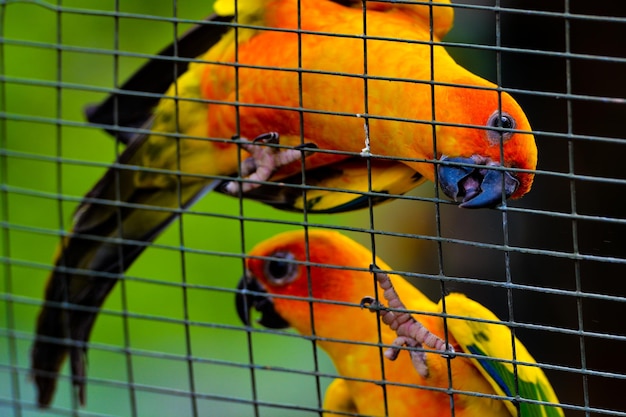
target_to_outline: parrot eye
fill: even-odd
[[[275,252],[272,256],[276,258],[281,258],[286,260],[275,260],[267,261],[264,267],[267,278],[275,285],[284,285],[294,280],[297,275],[298,269],[298,265],[292,261],[295,259],[293,254],[289,252]]]
[[[495,111],[489,118],[487,122],[487,127],[497,128],[502,129],[515,129],[516,126],[515,119],[507,113],[503,112]],[[509,139],[513,134],[515,132],[507,131],[499,131],[487,130],[487,136],[489,141],[495,144],[500,143],[500,140],[505,141]]]

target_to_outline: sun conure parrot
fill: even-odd
[[[340,376],[328,386],[323,402],[327,417],[339,412],[373,416],[464,416],[479,417],[502,416],[563,416],[558,400],[545,374],[518,339],[512,337],[510,330],[487,308],[461,294],[453,293],[445,297],[445,332],[442,302],[434,303],[402,277],[394,275],[392,279],[384,272],[392,269],[363,246],[335,231],[309,229],[282,233],[260,243],[247,254],[245,275],[239,285],[236,304],[241,320],[248,325],[253,308],[261,313],[259,323],[270,328],[292,327],[302,335],[315,337],[318,345],[328,353]],[[368,268],[374,262],[378,269],[375,275],[381,287],[379,299],[388,299],[391,308],[382,308],[382,302],[365,297],[374,294],[376,284]],[[418,351],[398,352],[400,345],[422,348]],[[381,356],[387,347],[392,350],[383,354],[390,360],[382,360]],[[370,310],[379,312],[382,324]],[[451,403],[448,388],[454,389]],[[519,395],[518,406],[511,401]],[[511,349],[515,339],[515,353]]]
[[[83,403],[87,342],[98,311],[117,279],[174,218],[207,192],[214,189],[267,203],[279,208],[324,213],[356,209],[407,192],[425,179],[438,182],[444,193],[470,208],[495,206],[508,197],[519,198],[530,190],[536,161],[536,147],[527,118],[515,100],[494,85],[459,66],[438,43],[453,25],[453,10],[448,0],[435,1],[430,5],[329,0],[218,0],[214,5],[216,14],[145,66],[110,98],[88,110],[88,120],[112,132],[129,145],[77,208],[72,230],[59,247],[56,265],[45,290],[46,303],[37,321],[37,336],[32,351],[32,374],[38,388],[38,403],[45,407],[52,401],[58,371],[68,353],[79,400]],[[303,198],[302,184],[322,188],[307,190]],[[199,57],[191,62],[183,58]]]

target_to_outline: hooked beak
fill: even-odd
[[[507,199],[514,193],[521,183],[507,171],[488,169],[488,166],[501,166],[485,157],[474,155],[469,158],[454,158],[442,157],[441,161],[479,165],[483,165],[487,168],[482,168],[442,164],[438,165],[438,178],[440,187],[446,195],[456,201],[461,200],[460,208],[476,208],[495,207],[501,203],[503,192]]]
[[[239,282],[237,287],[238,291],[236,294],[236,307],[239,318],[246,325],[250,325],[250,318],[252,307],[261,313],[261,317],[257,322],[264,327],[275,329],[281,329],[290,327],[289,323],[287,322],[275,311],[273,303],[264,288],[260,285],[258,281],[244,276]]]

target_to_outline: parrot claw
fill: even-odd
[[[443,357],[448,358],[454,357],[455,349],[440,338],[431,332],[407,312],[397,310],[407,310],[396,292],[388,275],[380,272],[373,272],[380,287],[384,292],[384,298],[389,302],[389,307],[386,307],[375,298],[368,296],[362,298],[360,304],[361,308],[367,308],[372,312],[380,312],[382,321],[397,333],[397,337],[392,343],[392,347],[388,348],[384,354],[387,359],[394,360],[398,357],[401,347],[406,345],[410,348],[421,348],[425,346],[441,352]],[[424,378],[428,376],[428,367],[426,363],[426,351],[412,349],[408,351],[416,371]]]
[[[364,296],[360,302],[360,307],[369,309],[372,313],[378,310],[385,310],[385,306],[373,297],[369,296]]]
[[[486,168],[481,168],[465,166],[448,165],[442,164],[438,166],[438,174],[439,184],[444,194],[456,201],[462,199],[460,207],[467,208],[480,208],[497,206],[502,200],[502,195],[508,198],[516,191],[520,183],[511,173],[501,170],[490,169],[486,167],[497,167],[501,165],[483,156],[474,155],[469,158],[450,158],[443,156],[440,161],[445,161],[465,164],[482,165]]]
[[[253,139],[251,143],[265,143],[278,144],[279,142],[280,135],[276,132],[269,132],[260,135]]]
[[[298,160],[302,158],[304,150],[318,148],[314,143],[307,143],[295,147],[291,149],[282,150],[276,147],[262,146],[268,144],[279,144],[279,134],[275,132],[270,132],[258,136],[251,141],[242,137],[241,147],[252,155],[241,162],[240,173],[241,177],[254,182],[228,181],[224,183],[223,190],[228,194],[235,196],[249,192],[260,186],[259,182],[267,181],[282,167]]]

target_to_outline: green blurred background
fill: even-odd
[[[314,416],[314,411],[283,409],[275,404],[315,408],[330,378],[302,374],[297,371],[333,374],[333,366],[320,350],[315,361],[313,344],[289,334],[251,334],[251,344],[235,316],[232,291],[242,273],[241,253],[261,240],[295,225],[262,222],[267,219],[301,223],[302,215],[279,212],[255,203],[245,203],[241,213],[238,200],[211,193],[168,229],[132,266],[123,285],[116,286],[94,328],[89,359],[88,403],[84,409],[73,409],[67,366],[51,412],[40,412],[34,405],[34,390],[27,373],[33,327],[60,230],[67,230],[76,204],[98,179],[119,150],[107,134],[84,124],[83,107],[106,97],[104,90],[120,84],[145,61],[138,57],[115,56],[115,50],[151,55],[170,42],[175,31],[181,33],[190,25],[158,21],[164,17],[198,20],[209,14],[211,2],[197,0],[159,1],[124,0],[118,6],[110,0],[63,0],[61,10],[49,2],[0,1],[2,47],[1,122],[2,223],[0,286],[0,416],[63,415],[167,416],[200,415],[255,416],[252,400],[257,399],[259,416]],[[495,311],[502,319],[593,331],[610,337],[581,337],[535,329],[519,329],[518,335],[540,362],[573,368],[573,372],[547,371],[562,402],[625,411],[622,401],[609,393],[623,391],[626,365],[602,353],[624,351],[624,303],[591,300],[526,290],[509,291],[488,282],[503,282],[508,261],[513,283],[626,296],[623,262],[589,262],[513,251],[508,258],[500,251],[453,243],[442,244],[443,273],[468,279],[446,285],[447,290],[463,291]],[[516,94],[537,131],[541,170],[568,172],[574,160],[574,172],[594,176],[624,178],[617,156],[624,153],[619,144],[562,138],[557,132],[619,138],[623,131],[624,102],[573,101],[568,125],[567,100],[533,91],[566,92],[566,59],[514,51],[497,55],[489,51],[458,47],[449,49],[461,64],[495,82],[497,58],[501,60],[503,86],[529,91]],[[513,205],[542,211],[509,213],[507,231],[511,245],[571,253],[577,245],[581,253],[624,258],[624,222],[578,221],[576,227],[570,218],[549,214],[577,212],[611,219],[624,217],[623,185],[570,180],[538,174],[532,194]],[[387,231],[418,234],[427,239],[376,237],[376,252],[397,269],[435,275],[440,272],[438,245],[428,238],[437,235],[434,203],[402,199],[375,209],[374,228]],[[494,46],[498,37],[504,46],[553,51],[565,50],[565,22],[560,16],[545,17],[512,13],[501,14],[502,32],[496,36],[494,11],[457,8],[456,25],[446,41]],[[582,53],[621,57],[616,63],[590,59],[571,62],[572,93],[625,98],[623,23],[571,22],[570,46]],[[496,244],[503,242],[503,215],[497,211],[468,212],[442,205],[440,215],[442,236]],[[562,12],[566,2],[574,12],[624,17],[624,8],[564,1],[501,1],[501,5]],[[365,211],[350,215],[308,216],[312,224],[370,228],[369,214]],[[440,282],[424,278],[416,283],[433,298],[440,298]],[[623,377],[584,377],[578,372],[584,356],[587,368],[609,372]],[[433,185],[425,184],[413,196],[434,196]],[[346,233],[369,246],[370,233]],[[254,372],[255,398],[249,366],[251,354],[259,368]],[[495,5],[491,0],[454,3]],[[192,401],[189,395],[192,385],[199,397]],[[191,285],[184,295],[180,282]],[[506,302],[510,294],[514,304],[510,310]],[[137,384],[133,391],[128,388],[129,380]],[[188,356],[193,355],[192,378]],[[181,244],[191,251],[180,254]],[[120,347],[133,349],[129,356]],[[588,355],[580,355],[581,343]]]

